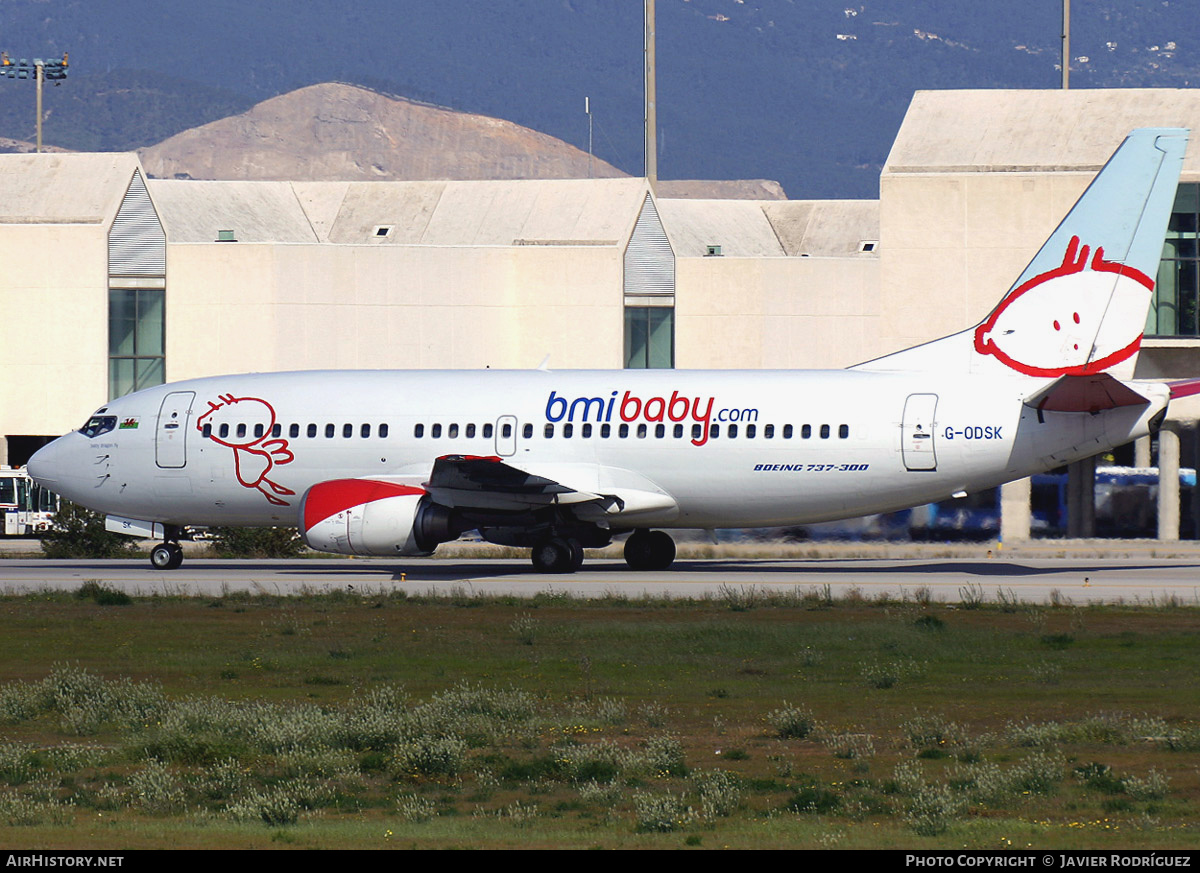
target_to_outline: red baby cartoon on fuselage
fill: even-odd
[[[1061,265],[1036,276],[1014,289],[975,331],[974,349],[980,354],[993,356],[1012,369],[1030,376],[1082,375],[1102,372],[1134,355],[1139,349],[1144,327],[1146,297],[1153,291],[1154,281],[1138,270],[1104,259],[1103,247],[1097,248],[1089,263],[1090,248],[1076,236],[1070,239]],[[1108,301],[1106,305],[1097,305],[1098,297]]]
[[[276,495],[295,495],[294,491],[278,484],[267,477],[275,465],[289,464],[294,458],[286,439],[271,436],[276,422],[275,410],[268,402],[259,398],[221,395],[218,403],[208,401],[209,409],[197,419],[197,429],[209,439],[233,450],[236,475],[243,487],[258,489],[272,504],[287,506],[289,502]]]

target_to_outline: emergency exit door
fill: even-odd
[[[938,397],[934,394],[912,394],[906,399],[903,416],[902,429],[902,452],[905,468],[911,471],[936,471],[936,458],[935,415]]]

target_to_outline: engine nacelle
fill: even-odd
[[[300,509],[303,540],[313,549],[340,554],[387,556],[428,554],[441,542],[456,538],[462,532],[453,530],[448,510],[429,501],[427,492],[418,487],[365,479],[348,479],[323,482],[313,486],[304,495]]]

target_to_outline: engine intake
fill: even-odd
[[[423,488],[360,478],[321,482],[306,491],[300,506],[301,529],[305,543],[316,550],[340,554],[385,556],[392,555],[422,555],[431,553],[438,543],[457,538],[462,531],[454,526],[451,510],[432,502]]]

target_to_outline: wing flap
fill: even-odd
[[[531,466],[494,456],[449,455],[437,459],[425,487],[435,502],[453,508],[505,511],[522,511],[555,505],[572,507],[578,516],[598,518],[641,514],[672,517],[679,511],[676,501],[640,474],[593,464],[566,463]]]

